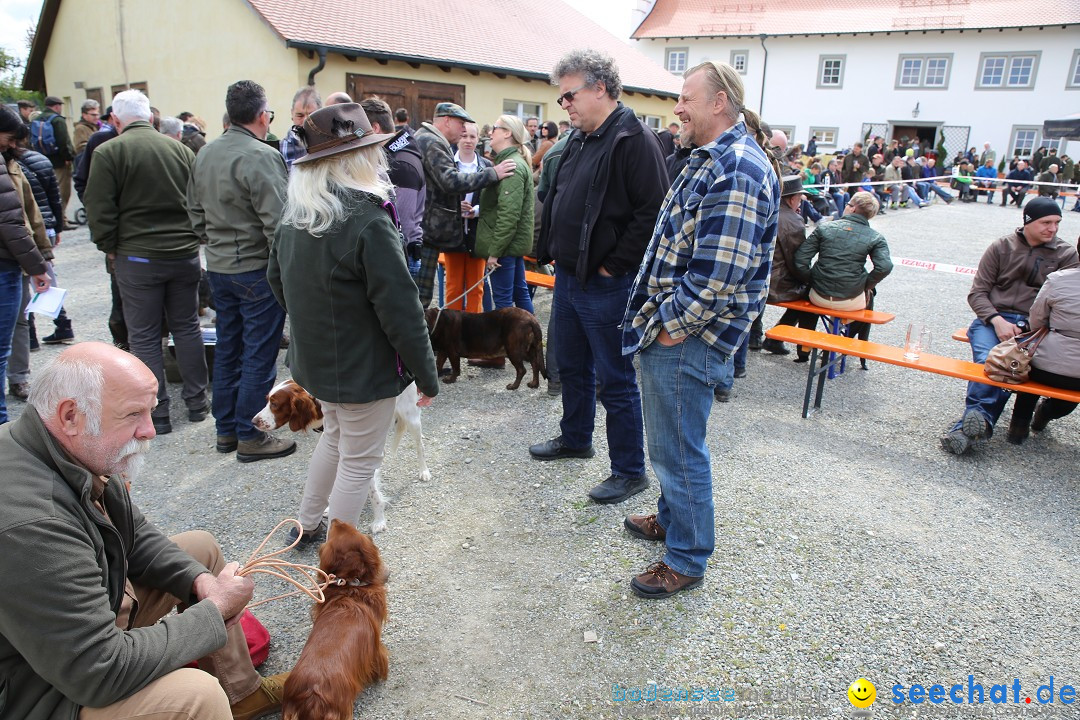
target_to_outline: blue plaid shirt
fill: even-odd
[[[285,137],[281,139],[279,146],[282,155],[288,169],[290,172],[293,162],[307,154],[307,150],[305,145],[297,135],[292,127],[290,128]]]
[[[668,192],[632,289],[623,325],[623,354],[631,354],[649,345],[664,327],[674,340],[691,334],[731,355],[737,349],[754,318],[762,311],[766,300],[779,212],[780,190],[778,179],[767,157],[740,121],[711,143],[692,151],[689,161]]]

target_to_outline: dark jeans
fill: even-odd
[[[501,257],[499,261],[499,267],[492,272],[489,279],[493,297],[494,307],[498,309],[510,307],[516,307],[534,312],[532,300],[525,278],[525,267],[523,257]]]
[[[214,372],[213,412],[218,435],[236,437],[240,440],[250,440],[260,437],[262,433],[252,426],[252,418],[265,406],[267,394],[275,383],[277,362],[286,314],[275,298],[267,281],[265,268],[237,274],[207,273],[217,314]]]
[[[1039,396],[1028,393],[1016,393],[1012,416],[1011,426],[1024,428],[1029,428]],[[1031,381],[1067,390],[1080,390],[1080,377],[1067,376],[1042,370],[1032,365],[1029,376]],[[1069,414],[1077,407],[1077,403],[1053,398],[1045,398],[1045,406],[1048,419],[1052,420],[1063,417]]]
[[[965,413],[970,410],[978,411],[989,424],[991,432],[1009,399],[1011,393],[998,387],[981,383],[969,382],[965,405]],[[989,351],[1000,341],[993,327],[975,318],[968,330],[968,334],[973,362],[983,364]],[[1014,324],[1025,316],[1009,313],[1001,313],[1001,317]],[[953,429],[959,429],[962,425],[963,417],[954,424]]]
[[[584,289],[571,271],[561,267],[557,269],[553,304],[557,322],[552,324],[559,375],[562,386],[563,413],[560,432],[566,445],[572,448],[585,448],[592,443],[597,397],[607,412],[606,430],[612,474],[624,477],[639,477],[645,472],[642,407],[632,355],[622,355],[622,334],[620,328],[634,275],[610,278],[597,274],[590,278]]]
[[[1010,201],[1014,202],[1018,208],[1022,206],[1023,200],[1026,194],[1027,189],[1025,186],[1013,188],[1014,187],[1004,186],[1002,193],[1002,207],[1005,207],[1008,203]]]
[[[23,280],[22,271],[18,265],[10,262],[0,261],[0,424],[8,422],[8,418],[2,382],[6,372],[6,367],[11,348],[11,342],[22,298]]]
[[[183,381],[182,397],[189,410],[205,407],[208,381],[205,351],[198,319],[198,288],[201,272],[199,258],[152,260],[118,254],[114,263],[114,273],[121,297],[131,352],[148,366],[158,379],[158,404],[153,413],[155,417],[168,418],[170,402],[166,382],[162,352],[162,327],[163,315],[174,338],[178,365]]]

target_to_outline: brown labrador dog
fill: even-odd
[[[514,381],[507,386],[507,390],[517,390],[525,373],[525,360],[531,363],[534,378],[527,385],[531,388],[539,388],[539,376],[548,377],[544,362],[543,342],[541,326],[533,314],[519,308],[505,308],[483,313],[469,313],[456,310],[428,308],[426,315],[432,347],[436,354],[437,367],[440,371],[445,361],[449,357],[452,374],[443,378],[444,382],[453,383],[460,374],[460,361],[461,357],[484,359],[508,358],[517,373]]]

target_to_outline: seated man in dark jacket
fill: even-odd
[[[224,563],[220,548],[208,533],[195,531],[168,538],[147,521],[132,502],[124,481],[136,474],[155,431],[150,417],[158,391],[157,377],[135,356],[103,343],[82,343],[66,350],[40,373],[29,398],[30,406],[17,421],[0,429],[0,462],[7,472],[0,503],[0,569],[9,586],[0,597],[0,675],[4,680],[4,716],[29,720],[224,717],[253,720],[279,707],[284,675],[261,678],[253,668],[239,619],[254,590],[251,579],[236,576],[237,563]],[[163,619],[180,602],[184,612]],[[183,667],[196,660],[204,672]]]

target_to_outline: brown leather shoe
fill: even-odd
[[[9,383],[9,393],[14,397],[25,402],[28,399],[30,388],[29,382],[23,382],[21,383]]]
[[[656,562],[649,566],[644,573],[639,574],[631,580],[631,588],[637,596],[647,599],[661,599],[669,597],[679,592],[697,587],[702,584],[704,578],[683,575],[674,571],[663,562]]]
[[[656,513],[644,515],[629,515],[624,520],[624,526],[631,535],[640,539],[655,541],[661,541],[665,539],[666,535],[666,531],[657,521]]]
[[[290,673],[286,672],[262,678],[260,685],[252,694],[231,706],[232,713],[234,720],[255,720],[271,714],[279,710],[281,706],[284,683]]]

